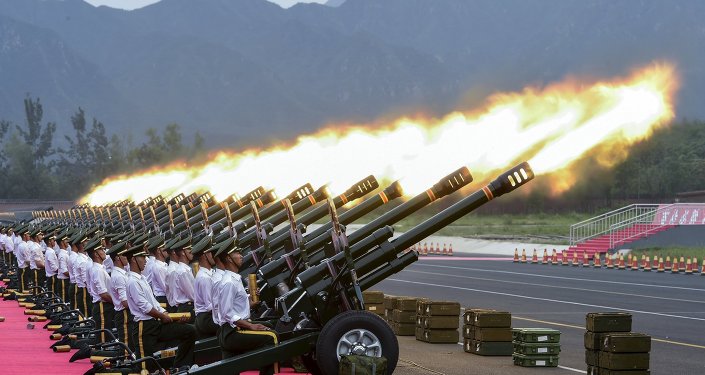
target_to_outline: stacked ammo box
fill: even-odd
[[[470,353],[486,356],[511,356],[513,351],[512,341],[511,320],[511,313],[492,310],[480,309],[467,309],[464,314],[463,319],[463,323],[464,351]]]
[[[560,348],[560,331],[554,329],[538,328],[516,328],[512,330],[513,342],[513,361],[515,365],[526,367],[558,367]]]
[[[588,375],[637,375],[650,374],[649,370],[651,342],[650,336],[643,334],[630,332],[632,324],[632,316],[628,313],[588,313],[586,317],[586,331],[584,339],[587,370]]]
[[[417,340],[430,343],[458,343],[459,338],[459,334],[458,330],[459,326],[460,304],[457,302],[437,301],[421,300],[417,304],[416,327],[415,335]]]
[[[387,296],[385,299],[385,316],[394,333],[399,336],[415,336],[416,318],[416,307],[419,300],[423,300],[423,298],[399,296]]]
[[[363,291],[363,299],[365,310],[373,313],[385,319],[385,312],[384,305],[385,297],[383,292],[377,291]]]

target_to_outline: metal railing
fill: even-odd
[[[612,233],[613,226],[618,225],[627,221],[647,215],[651,213],[655,214],[659,208],[660,204],[634,204],[614,210],[584,221],[571,225],[570,232],[570,245],[573,246],[577,244],[593,238]]]
[[[655,219],[658,217],[663,217],[665,211],[684,206],[689,207],[705,207],[705,204],[689,203],[676,203],[674,204],[664,205],[660,207],[652,212],[647,212],[641,215],[632,218],[621,223],[614,224],[610,230],[610,249],[614,249],[615,247],[628,242],[633,239],[645,236],[659,231],[663,228],[680,224],[680,222],[672,222],[669,220],[662,220],[659,222]]]

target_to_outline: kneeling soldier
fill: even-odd
[[[173,367],[191,366],[194,360],[194,347],[196,335],[196,331],[192,324],[175,324],[163,308],[159,304],[145,278],[141,275],[146,263],[146,255],[145,248],[148,242],[144,242],[121,252],[129,261],[130,269],[127,286],[127,295],[128,305],[136,323],[133,327],[132,338],[137,348],[139,357],[151,356],[158,348],[159,343],[171,341],[178,341],[178,348]],[[143,367],[153,371],[153,366],[143,362]]]

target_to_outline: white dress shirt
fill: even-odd
[[[250,315],[250,309],[249,298],[244,288],[240,275],[236,273],[226,270],[222,279],[219,283],[218,294],[217,298],[220,310],[219,315],[220,325],[229,324],[235,329],[237,320],[249,319]]]
[[[177,262],[172,260],[167,267],[166,272],[166,296],[169,306],[175,307],[179,304],[176,301],[177,288],[176,283],[176,276]]]
[[[21,241],[16,248],[17,248],[16,254],[18,265],[18,267],[23,268],[27,268],[29,265],[29,250],[28,245],[25,241]]]
[[[102,300],[101,293],[109,293],[108,286],[110,282],[110,277],[104,267],[101,263],[92,262],[92,266],[89,271],[91,276],[90,277],[90,284],[88,284],[88,290],[93,298],[92,302],[95,303],[101,302]]]
[[[56,276],[59,266],[58,261],[58,257],[57,257],[54,249],[47,247],[46,253],[44,254],[45,258],[45,271],[47,277],[51,277]]]
[[[76,264],[74,273],[76,278],[77,287],[85,288],[87,285],[89,274],[88,276],[88,271],[90,267],[92,262],[85,253],[77,253]]]
[[[147,314],[153,309],[162,312],[166,311],[160,306],[153,293],[151,288],[142,275],[130,271],[127,283],[127,299],[129,308],[134,317],[134,322],[153,319],[152,317]]]
[[[37,242],[30,241],[28,244],[29,253],[30,253],[29,257],[30,269],[35,270],[39,268],[37,264],[39,262],[44,262],[44,255],[41,247]]]
[[[68,250],[64,249],[60,249],[56,251],[58,264],[57,274],[57,278],[63,280],[69,278],[64,274],[69,271],[68,263],[69,257]]]
[[[127,285],[128,277],[127,272],[123,269],[119,267],[115,267],[112,272],[110,276],[110,280],[109,293],[112,299],[115,311],[122,311],[124,308],[121,301],[127,301]]]
[[[77,280],[76,272],[77,266],[78,254],[74,251],[69,251],[68,265],[67,263],[68,268],[70,283],[76,284]]]
[[[194,301],[194,277],[191,269],[188,264],[179,262],[176,266],[175,275],[175,282],[176,286],[175,301],[178,304],[188,303]]]
[[[146,260],[146,263],[144,268],[141,274],[144,277],[154,290],[154,286],[152,282],[152,269],[156,260],[154,256],[148,256]],[[156,289],[155,292],[156,294]]]
[[[204,267],[200,267],[194,282],[194,310],[196,314],[212,311],[213,271]]]
[[[103,263],[102,263],[105,270],[108,274],[112,273],[113,268],[114,270],[114,265],[112,260],[109,256],[104,259]]]
[[[152,266],[150,274],[151,278],[147,280],[154,292],[155,296],[166,296],[167,286],[166,287],[167,264],[160,260],[155,260]]]
[[[213,285],[211,294],[212,296],[212,319],[215,324],[221,326],[220,307],[218,298],[220,291],[220,285],[225,272],[224,270],[218,269],[216,268],[213,274]]]

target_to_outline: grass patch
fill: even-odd
[[[705,248],[689,247],[675,247],[661,248],[657,247],[655,248],[651,248],[634,250],[631,252],[639,257],[643,254],[652,258],[655,256],[663,257],[665,259],[668,255],[672,259],[676,257],[680,258],[681,256],[692,259],[694,257],[698,258],[699,261],[705,259]]]

